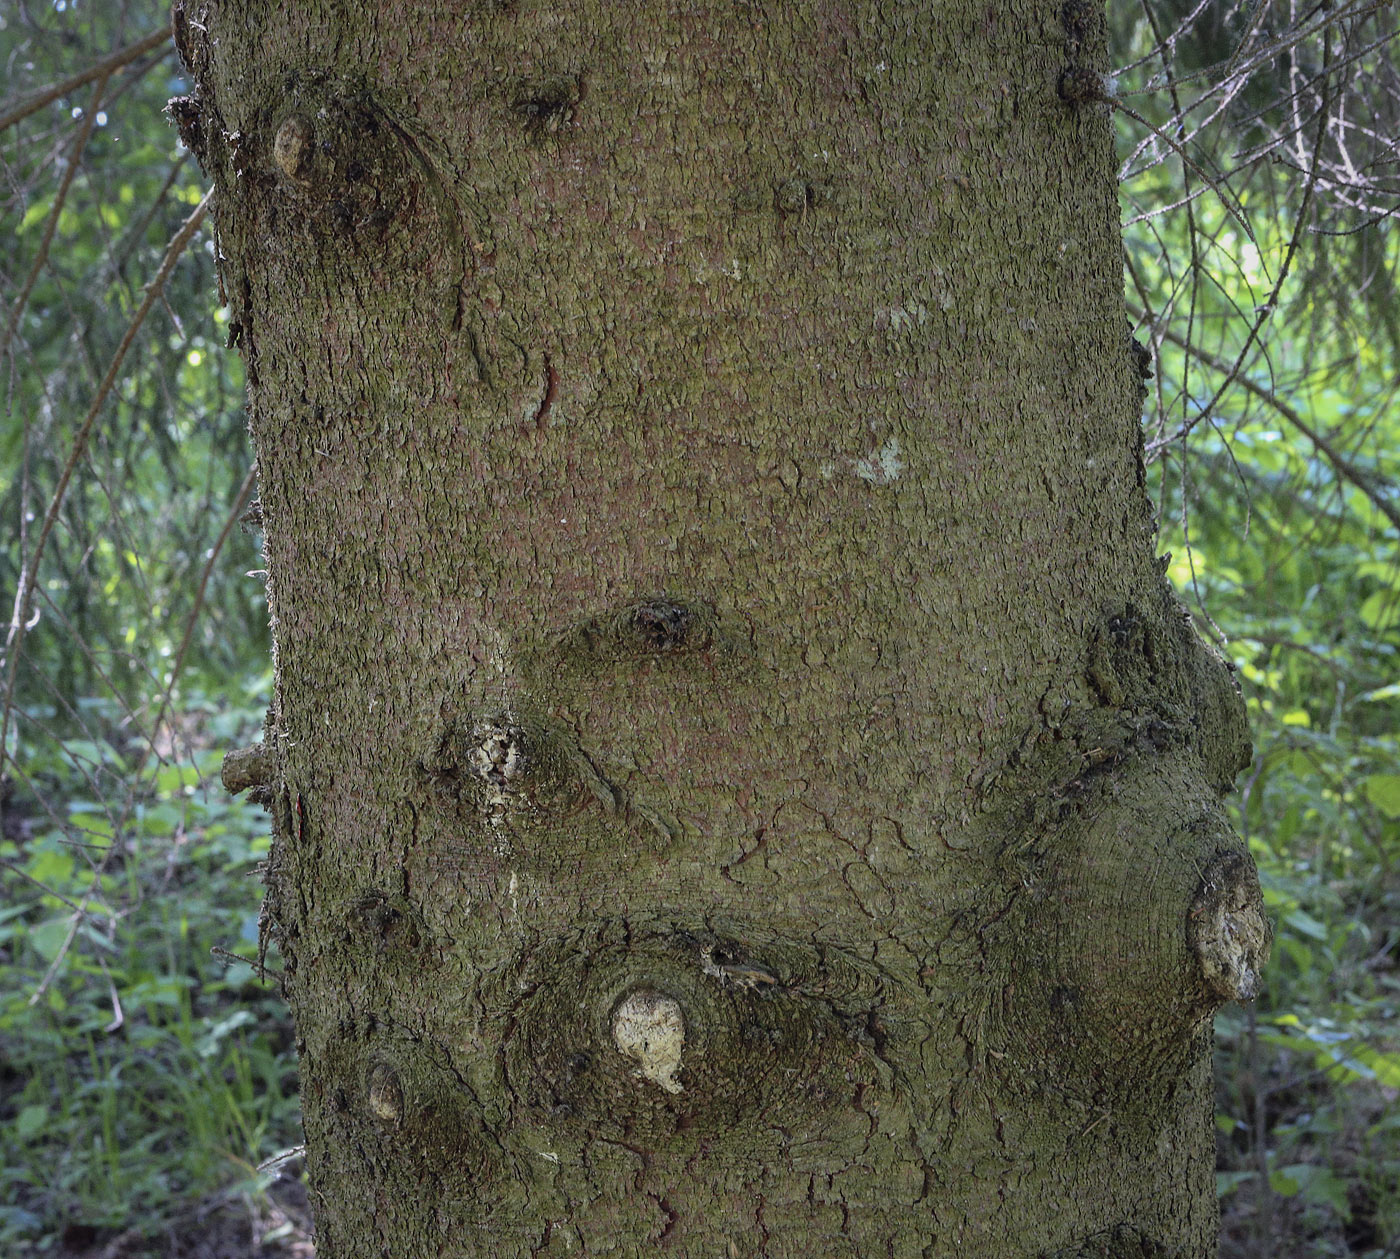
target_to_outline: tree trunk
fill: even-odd
[[[1143,474],[1107,109],[1093,100],[1103,21],[1090,5],[714,0],[332,4],[180,0],[175,34],[198,87],[178,113],[215,184],[223,276],[249,378],[278,668],[266,739],[276,837],[267,904],[298,1029],[308,1159],[322,1258],[678,1253],[687,1256],[1209,1255],[1215,1228],[1209,1044],[1212,1009],[1252,990],[1268,941],[1253,870],[1218,801],[1249,755],[1242,709],[1227,669],[1200,645],[1163,581]]]

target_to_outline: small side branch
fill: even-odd
[[[224,756],[221,769],[221,781],[226,791],[235,795],[249,788],[267,787],[275,779],[276,769],[273,753],[265,744],[260,743],[230,751]]]

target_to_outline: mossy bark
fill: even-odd
[[[1249,753],[1240,704],[1226,669],[1198,643],[1162,579],[1140,455],[1137,368],[1126,333],[1109,116],[1078,84],[1103,62],[1100,20],[1059,3],[746,2],[273,4],[268,0],[181,0],[176,36],[198,88],[181,113],[217,190],[222,275],[248,369],[277,657],[267,739],[276,840],[268,902],[298,1029],[309,1163],[322,1257],[677,1253],[696,1256],[1207,1255],[1215,1247],[1208,1034],[1213,1008],[1250,988],[1268,942],[1252,873],[1218,801]]]

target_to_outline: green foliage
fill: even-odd
[[[72,1226],[157,1232],[192,1203],[216,1193],[259,1192],[270,1180],[257,1163],[296,1140],[295,1068],[283,1003],[247,969],[211,958],[210,947],[256,952],[257,862],[268,846],[265,816],[228,799],[217,784],[218,756],[235,739],[253,737],[268,684],[266,611],[255,542],[231,526],[250,459],[244,427],[242,364],[226,346],[227,312],[209,312],[217,288],[213,239],[206,233],[176,261],[160,301],[135,333],[115,386],[104,400],[99,387],[172,237],[204,194],[203,178],[162,114],[167,97],[186,89],[168,40],[32,112],[0,135],[7,178],[0,196],[0,229],[13,247],[3,252],[6,419],[0,426],[0,514],[22,527],[0,530],[0,583],[11,598],[53,502],[59,510],[39,568],[31,619],[7,704],[0,881],[0,1138],[4,1142],[0,1254],[49,1249]],[[163,2],[80,6],[63,1],[0,10],[0,44],[10,105],[169,24]],[[82,418],[100,398],[89,441],[80,446]],[[67,465],[74,471],[65,495],[55,497]]]
[[[1190,149],[1198,171],[1183,173],[1173,151],[1150,138],[1125,186],[1129,300],[1141,336],[1153,342],[1156,375],[1144,417],[1150,474],[1171,576],[1205,636],[1214,639],[1237,668],[1255,734],[1255,757],[1237,798],[1237,824],[1255,857],[1277,938],[1264,992],[1256,1006],[1217,1017],[1220,1184],[1225,1220],[1224,1255],[1400,1256],[1400,733],[1400,492],[1400,413],[1393,403],[1400,364],[1393,318],[1400,245],[1388,225],[1366,225],[1358,186],[1340,178],[1345,133],[1321,126],[1326,118],[1388,117],[1395,102],[1365,95],[1393,75],[1393,29],[1360,14],[1269,59],[1229,108],[1251,101],[1247,125],[1198,133]],[[1252,56],[1239,28],[1259,18],[1262,56],[1277,12],[1257,7],[1210,13],[1187,33],[1174,73],[1214,66],[1213,73],[1179,83],[1180,116],[1162,91],[1144,109],[1164,131],[1225,101],[1223,63]],[[1248,214],[1252,239],[1212,194],[1180,207],[1183,184],[1202,189],[1204,173],[1225,182]],[[1154,42],[1144,24],[1123,23],[1118,40],[1145,55]],[[1144,139],[1141,124],[1121,117],[1120,151],[1130,153]],[[1343,65],[1332,77],[1290,78],[1289,65]],[[1396,189],[1368,185],[1363,194],[1393,207]],[[1357,278],[1358,241],[1364,240],[1368,271]],[[1317,161],[1300,175],[1299,147]]]
[[[81,763],[100,793],[71,795],[59,816],[31,816],[0,844],[5,909],[0,916],[0,1082],[3,1093],[0,1253],[16,1255],[39,1249],[74,1221],[100,1228],[157,1231],[191,1200],[219,1191],[262,1192],[277,1173],[258,1171],[259,1163],[295,1142],[298,1124],[294,1061],[282,1000],[247,967],[210,956],[213,947],[256,956],[260,887],[251,876],[268,849],[267,820],[258,808],[230,800],[216,781],[220,752],[203,742],[250,736],[262,718],[253,708],[221,712],[211,706],[186,713],[200,750],[161,761],[146,786],[123,799],[107,790],[108,774],[131,782],[129,757],[110,744],[73,739],[55,756],[30,758],[33,773],[61,775]]]
[[[244,427],[242,363],[226,346],[228,311],[209,312],[217,286],[212,238],[206,233],[180,258],[155,309],[138,332],[62,503],[45,555],[15,696],[22,712],[27,704],[71,706],[81,697],[108,694],[133,707],[170,672],[189,617],[196,612],[204,567],[251,461]],[[77,124],[92,110],[94,83],[83,84],[0,134],[7,178],[0,192],[0,231],[13,246],[4,251],[0,334],[20,309],[5,369],[4,423],[0,425],[0,519],[0,588],[14,592],[82,420],[174,233],[204,194],[203,178],[163,116],[165,101],[186,86],[168,43],[108,79],[46,255],[40,253],[58,193],[55,176],[73,158]],[[0,12],[0,53],[12,102],[169,23],[167,6],[148,1],[139,4],[8,8]],[[211,682],[267,650],[266,611],[259,581],[213,582],[205,593],[185,670]],[[32,267],[43,261],[23,309],[17,302]]]

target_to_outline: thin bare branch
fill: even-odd
[[[131,62],[172,40],[169,27],[152,32],[144,38],[113,53],[83,70],[34,94],[0,115],[0,132],[6,129],[54,101],[95,79],[106,79]]]
[[[99,106],[108,84],[108,76],[103,75],[98,81],[74,139],[65,169],[54,198],[37,252],[20,292],[11,310],[3,336],[0,340],[0,365],[4,362],[33,288],[47,261],[58,223],[74,178],[80,165],[82,156],[95,124]]]
[[[1319,111],[1318,128],[1314,143],[1309,177],[1279,275],[1266,301],[1259,309],[1237,358],[1233,370],[1220,385],[1211,399],[1195,416],[1183,422],[1174,435],[1164,441],[1174,441],[1185,437],[1203,421],[1210,417],[1233,379],[1239,374],[1266,321],[1276,308],[1301,240],[1316,189],[1320,150],[1327,131],[1328,107],[1324,102],[1324,108]],[[1330,65],[1331,27],[1324,33],[1324,61]]]
[[[6,858],[0,857],[0,865],[25,880],[39,889],[45,894],[54,898],[76,911],[82,909],[78,904],[25,871],[21,866]]]
[[[213,547],[208,554],[194,603],[186,620],[183,636],[152,726],[152,733],[158,732],[169,707],[176,683],[181,672],[199,615],[202,609],[210,577],[225,543],[243,510],[257,478],[257,469],[255,463],[249,470],[235,495],[232,506],[226,517],[221,531]]]
[[[1230,215],[1237,221],[1252,243],[1257,243],[1252,229],[1242,208],[1222,184],[1199,166],[1182,145],[1116,96],[1105,91],[1100,98],[1112,107],[1151,131],[1174,151],[1183,163],[1209,185]]]
[[[9,718],[19,660],[28,630],[37,573],[46,545],[63,503],[73,472],[84,453],[95,421],[115,383],[126,355],[150,309],[160,295],[175,265],[204,220],[213,196],[212,188],[203,198],[173,238],[155,275],[147,286],[143,300],[133,316],[109,366],[108,370],[74,438],[72,448],[53,494],[30,556],[22,571],[6,642],[6,676],[4,701],[0,711],[0,761],[8,757]]]
[[[1362,491],[1368,499],[1396,528],[1400,530],[1400,509],[1381,490],[1390,487],[1382,480],[1359,468],[1339,450],[1333,442],[1313,426],[1293,407],[1271,390],[1239,372],[1238,368],[1200,348],[1165,326],[1156,326],[1155,334],[1184,350],[1204,365],[1228,378],[1268,405],[1293,428],[1304,436],[1329,463],[1340,477]],[[1147,321],[1146,312],[1133,310],[1133,317]]]

